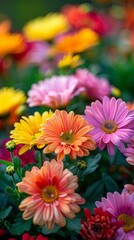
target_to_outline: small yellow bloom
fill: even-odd
[[[7,33],[3,33],[5,34],[0,34],[0,56],[2,57],[6,55],[16,53],[20,53],[25,50],[26,45],[24,41],[24,39],[21,34],[15,34]]]
[[[116,97],[118,97],[122,94],[121,93],[120,89],[119,89],[115,87],[113,87],[112,90],[112,95]]]
[[[69,68],[74,68],[82,64],[82,61],[80,60],[80,56],[78,55],[73,56],[73,54],[69,53],[62,58],[64,59],[61,59],[58,63],[58,67],[61,68],[66,68],[71,67]]]
[[[59,34],[67,31],[69,27],[66,19],[63,14],[54,13],[50,13],[44,17],[40,17],[33,20],[29,22],[25,25],[23,29],[24,33],[29,40],[52,40],[55,36]]]
[[[82,52],[91,47],[96,46],[94,45],[98,44],[99,38],[98,34],[92,30],[87,28],[85,28],[79,31],[79,32],[68,34],[57,40],[57,43],[55,45],[56,50],[59,52],[63,52],[78,53]]]
[[[10,136],[16,144],[16,145],[21,144],[23,144],[19,152],[20,156],[22,154],[33,147],[34,146],[38,147],[36,148],[40,148],[44,147],[45,144],[37,144],[37,140],[40,135],[41,135],[41,131],[40,129],[42,124],[44,124],[47,120],[53,116],[53,112],[50,110],[49,112],[45,111],[42,115],[38,112],[35,112],[34,115],[31,115],[28,117],[23,116],[20,122],[15,123],[14,127],[16,128],[10,132],[11,134],[11,136]]]

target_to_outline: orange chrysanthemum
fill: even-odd
[[[24,212],[22,216],[24,220],[29,220],[27,219],[33,218],[33,224],[41,226],[45,225],[48,230],[54,227],[54,223],[58,224],[59,226],[64,227],[66,223],[65,217],[71,219],[73,219],[80,210],[79,204],[84,204],[85,200],[80,195],[74,192],[78,186],[78,177],[73,175],[73,173],[67,169],[63,170],[63,162],[60,163],[53,159],[52,158],[51,162],[45,161],[43,166],[40,169],[34,166],[31,171],[26,171],[26,175],[22,180],[22,182],[17,183],[17,185],[19,192],[23,192],[30,195],[23,200],[19,205],[19,209]]]
[[[20,53],[24,51],[26,46],[26,44],[25,44],[23,36],[21,34],[13,33],[15,34],[7,33],[3,33],[5,34],[0,34],[0,56],[2,56],[2,57],[9,54]]]
[[[62,38],[58,39],[55,47],[57,51],[61,52],[65,52],[76,53],[82,52],[88,48],[95,46],[98,43],[99,39],[98,34],[91,30],[92,29],[84,28],[78,32],[69,34],[68,35],[64,35]]]
[[[80,157],[89,155],[89,150],[94,150],[95,148],[95,143],[91,137],[89,133],[93,128],[92,126],[88,124],[86,120],[80,115],[74,115],[74,113],[72,110],[69,114],[64,110],[60,111],[56,109],[55,113],[51,119],[49,119],[43,127],[42,130],[43,131],[42,136],[40,136],[38,140],[40,144],[47,143],[47,145],[43,151],[46,153],[55,152],[57,155],[57,160],[60,161],[64,158],[64,156],[69,154],[75,160],[77,156],[81,156]]]

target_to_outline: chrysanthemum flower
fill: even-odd
[[[134,111],[129,111],[127,107],[125,102],[124,102],[120,99],[116,100],[113,96],[110,100],[106,95],[103,99],[102,104],[100,101],[96,100],[97,101],[91,103],[91,106],[87,106],[85,112],[85,117],[88,122],[94,126],[94,128],[91,132],[91,134],[95,140],[100,149],[101,150],[102,150],[107,146],[108,153],[111,155],[114,155],[114,146],[117,146],[119,150],[123,153],[125,152],[125,148],[124,143],[125,143],[129,142],[131,137],[134,133]]]
[[[22,182],[17,183],[18,191],[30,195],[20,202],[19,209],[22,211],[24,211],[22,216],[24,220],[27,220],[33,218],[33,224],[41,226],[45,225],[47,229],[53,228],[55,223],[64,228],[66,222],[65,218],[73,219],[80,210],[79,204],[83,204],[85,201],[80,195],[74,192],[78,186],[78,177],[73,175],[73,173],[67,169],[63,170],[63,162],[60,163],[53,159],[52,158],[51,162],[45,161],[41,169],[36,168],[38,167],[33,167],[31,171],[26,171],[26,175],[22,180]]]
[[[67,53],[69,54],[63,56],[63,57],[58,63],[58,67],[61,68],[74,68],[82,64],[82,62],[79,55],[74,55],[70,53]]]
[[[31,88],[28,93],[28,99],[27,101],[30,107],[44,105],[48,106],[52,108],[57,108],[65,106],[70,102],[73,97],[77,95],[84,90],[82,89],[84,88],[77,88],[77,79],[73,76],[53,76],[53,77],[45,79],[44,81],[41,81],[36,84],[33,84]]]
[[[134,238],[134,197],[134,193],[130,194],[129,194],[127,190],[124,189],[121,194],[117,192],[111,193],[107,193],[107,198],[102,197],[101,202],[98,201],[95,203],[97,207],[101,207],[102,209],[107,211],[111,213],[113,218],[113,220],[120,220],[124,221],[124,225],[117,231],[117,235],[116,240],[129,240],[127,239],[133,240]]]
[[[24,51],[25,47],[25,44],[24,39],[22,35],[17,33],[11,34],[13,33],[7,33],[3,34],[0,34],[0,56],[2,56],[2,57],[8,54],[19,53],[23,51]]]
[[[78,69],[76,72],[75,76],[77,77],[78,81],[78,86],[80,87],[84,87],[85,89],[85,91],[88,97],[93,100],[99,99],[102,100],[104,96],[109,96],[111,92],[112,88],[109,83],[107,79],[103,78],[100,78],[96,76],[90,72],[86,69]]]
[[[92,29],[85,28],[77,32],[71,33],[69,33],[57,39],[55,46],[55,48],[58,52],[62,52],[67,53],[67,52],[74,53],[79,53],[85,51],[85,50],[94,46],[97,44],[98,44],[99,39],[98,34],[91,30]]]
[[[64,158],[64,156],[69,154],[75,160],[77,156],[81,157],[84,156],[88,156],[89,154],[89,150],[94,150],[95,148],[95,143],[91,137],[89,133],[93,127],[87,123],[87,121],[80,115],[74,115],[74,112],[72,111],[68,113],[64,110],[60,111],[56,109],[55,113],[51,119],[50,118],[43,127],[42,130],[42,136],[39,137],[38,142],[41,144],[47,143],[47,145],[43,151],[46,153],[55,152],[57,155],[57,160],[60,161]]]
[[[133,179],[133,184],[125,184],[124,187],[128,190],[130,194],[133,193],[134,193],[134,181]]]
[[[1,128],[6,125],[11,125],[16,121],[18,120],[18,109],[25,103],[26,99],[26,97],[22,90],[16,90],[13,88],[8,88],[4,87],[0,89],[0,123],[0,128]]]
[[[134,165],[134,136],[132,136],[131,140],[126,149],[124,155],[127,157],[126,160],[129,164]]]
[[[20,144],[24,144],[23,145],[20,149],[19,152],[20,156],[22,154],[33,147],[34,146],[36,146],[38,148],[42,148],[44,145],[45,144],[41,145],[37,143],[37,139],[41,133],[40,128],[41,128],[41,124],[45,123],[46,121],[47,120],[52,117],[53,113],[51,110],[49,112],[45,111],[42,115],[38,112],[35,112],[34,115],[31,115],[28,117],[23,116],[20,122],[15,123],[15,128],[10,132],[11,134],[10,139],[11,137],[16,144],[16,145]]]
[[[68,24],[68,23],[64,15],[63,14],[55,13],[50,13],[44,17],[40,17],[33,20],[32,20],[25,25],[23,30],[26,37],[30,40],[50,40],[52,39],[59,34],[60,34],[67,31],[69,27]]]
[[[89,240],[109,240],[116,239],[116,233],[119,227],[120,227],[123,225],[121,221],[112,221],[112,216],[108,211],[104,210],[101,208],[95,208],[94,211],[94,215],[92,215],[88,209],[84,209],[85,217],[86,215],[86,220],[81,219],[82,226],[82,230],[81,228],[80,233],[84,239]]]

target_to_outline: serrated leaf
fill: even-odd
[[[7,217],[11,211],[12,210],[12,206],[7,206],[9,207],[5,207],[1,209],[0,210],[0,219],[3,219]]]
[[[96,170],[96,168],[100,165],[98,164],[101,159],[101,154],[97,154],[94,159],[90,158],[92,157],[88,158],[87,168],[86,168],[84,172],[83,170],[83,176],[84,176]]]
[[[110,176],[106,173],[104,173],[102,177],[103,177],[104,183],[106,187],[106,191],[109,192],[119,191],[118,190],[118,186],[116,182],[110,177],[112,176]]]
[[[76,218],[72,220],[68,219],[66,221],[66,227],[67,227],[69,231],[75,231],[76,233],[80,233],[79,232],[81,228],[81,219],[80,218]]]
[[[83,197],[91,203],[94,202],[98,200],[101,200],[99,199],[103,196],[104,192],[104,181],[102,180],[100,180],[96,182],[90,186],[88,186],[83,196],[85,196]]]
[[[59,232],[58,231],[61,227],[55,224],[54,228],[53,228],[49,230],[44,227],[42,229],[42,233],[45,235],[55,233]]]
[[[24,233],[26,231],[28,232],[29,231],[31,227],[32,221],[31,219],[27,221],[22,220],[24,219],[18,218],[20,219],[16,219],[16,222],[12,224],[10,222],[6,221],[4,223],[7,228],[8,228],[9,232],[13,235],[20,235]]]

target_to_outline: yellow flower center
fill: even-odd
[[[101,128],[104,132],[108,134],[113,133],[117,130],[117,125],[114,121],[110,120],[106,120],[101,126]]]
[[[118,216],[117,220],[123,220],[124,222],[124,226],[122,227],[124,231],[124,232],[128,232],[134,230],[134,218],[129,215],[125,214],[122,214]]]
[[[71,144],[74,142],[74,134],[71,129],[69,132],[63,132],[65,133],[62,132],[60,136],[62,141],[62,143],[66,143]]]
[[[56,200],[58,199],[59,194],[58,189],[54,186],[49,185],[45,187],[42,192],[42,197],[44,202],[48,203],[52,203]]]

